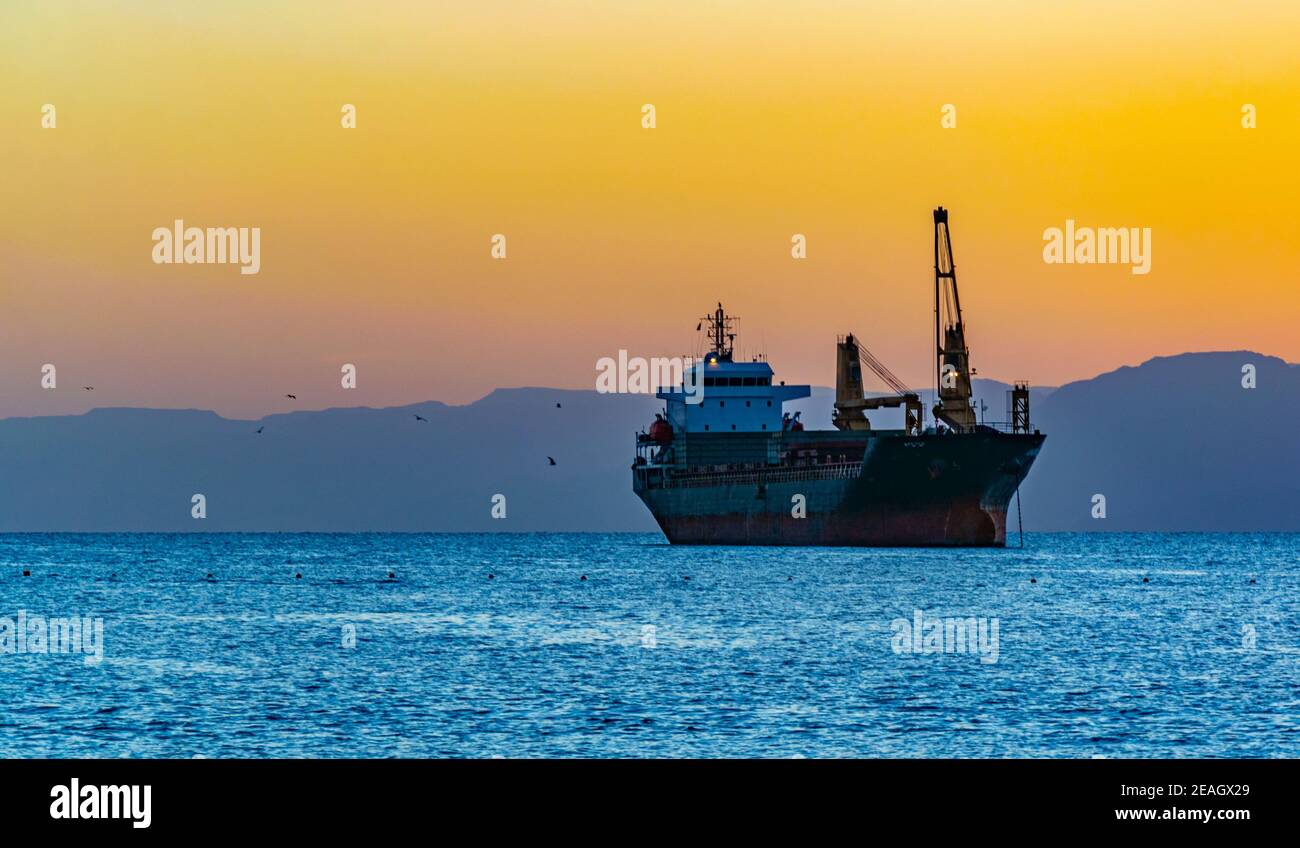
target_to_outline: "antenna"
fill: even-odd
[[[732,361],[736,334],[734,327],[737,317],[727,315],[720,301],[712,316],[706,315],[701,319],[700,326],[706,326],[706,333],[710,344],[719,361],[728,362]]]

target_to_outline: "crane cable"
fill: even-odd
[[[910,389],[866,348],[859,343],[858,347],[862,358],[871,370],[895,391],[900,394],[910,393]]]

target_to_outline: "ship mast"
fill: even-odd
[[[701,326],[707,323],[707,334],[711,348],[718,361],[729,362],[733,360],[734,341],[736,334],[733,328],[736,317],[727,315],[719,301],[716,311],[711,316],[707,315],[701,319]]]
[[[971,403],[972,392],[969,362],[969,351],[966,344],[948,224],[948,212],[942,206],[934,210],[935,308],[935,327],[937,392],[938,400],[934,408],[934,415],[958,431],[972,430],[976,424],[976,415]]]

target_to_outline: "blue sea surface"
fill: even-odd
[[[657,535],[20,534],[0,536],[0,627],[24,617],[102,617],[103,660],[72,653],[0,653],[0,755],[10,757],[1293,757],[1300,754],[1300,536],[1283,534],[1027,534],[1024,549],[671,548]],[[918,610],[929,616],[997,619],[997,654],[911,650],[899,636]]]

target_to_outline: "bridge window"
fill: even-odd
[[[731,386],[742,386],[742,378],[736,377],[732,377],[728,379],[728,384]]]
[[[743,380],[743,385],[748,386],[753,386],[757,385],[756,378],[752,377],[744,377]]]

